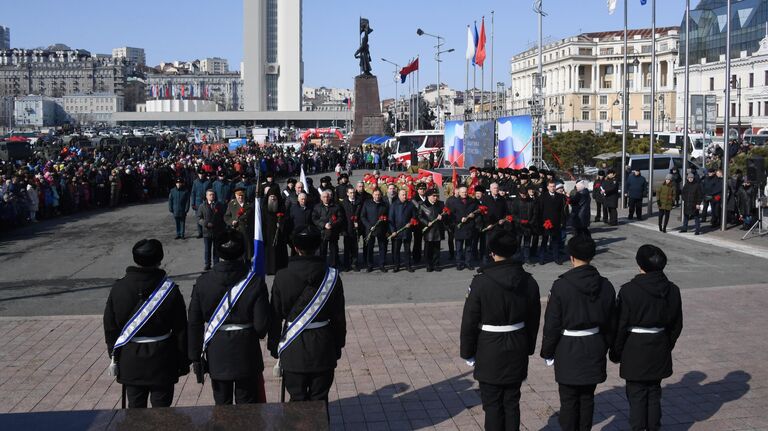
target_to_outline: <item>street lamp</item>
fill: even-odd
[[[658,97],[660,113],[659,115],[662,131],[664,131],[665,126],[664,122],[665,118],[664,105],[664,101],[665,99],[663,94],[662,94]]]
[[[382,61],[390,64],[394,66],[395,68],[394,80],[395,84],[395,111],[394,130],[396,134],[399,131],[397,125],[398,127],[398,118],[399,114],[398,109],[398,86],[399,82],[398,73],[401,69],[399,65],[394,62],[388,60],[384,58],[381,58]]]
[[[730,83],[732,88],[737,90],[738,108],[738,113],[737,140],[739,140],[740,142],[742,124],[741,123],[741,91],[742,89],[741,84],[741,80],[739,77],[738,80],[734,74],[731,79]],[[729,131],[725,136],[730,136]],[[730,107],[726,107],[726,109],[730,109]],[[726,140],[723,142],[727,142],[727,138]]]
[[[435,59],[437,63],[437,111],[436,126],[442,124],[441,119],[442,105],[440,93],[440,64],[443,60],[440,60],[440,55],[444,53],[449,53],[454,51],[453,48],[446,50],[440,50],[445,43],[445,39],[441,36],[432,34],[425,32],[419,27],[416,32],[419,37],[424,35],[436,38],[437,42]]]

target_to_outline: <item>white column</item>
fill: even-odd
[[[302,28],[301,21],[302,17],[301,0],[279,0],[277,4],[277,59],[280,69],[278,80],[278,90],[277,107],[278,111],[301,111],[301,89],[303,80],[302,47]]]
[[[266,0],[248,0],[243,2],[243,27],[244,47],[243,70],[245,111],[264,111],[266,106],[266,81],[265,76],[266,48]]]

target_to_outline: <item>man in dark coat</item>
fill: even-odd
[[[175,239],[184,239],[185,235],[185,224],[186,216],[190,208],[190,191],[184,187],[184,180],[181,176],[176,179],[176,187],[172,189],[169,194],[169,212],[171,212],[174,218],[176,226],[176,235]]]
[[[242,257],[246,262],[250,262],[253,256],[254,220],[254,213],[253,204],[246,200],[247,192],[242,188],[237,188],[234,193],[235,197],[228,204],[224,217],[224,221],[227,227],[236,231],[241,235],[245,246],[245,252]]]
[[[689,219],[693,218],[695,225],[695,235],[700,235],[700,215],[701,205],[703,198],[703,194],[701,184],[695,180],[695,176],[692,174],[688,174],[686,182],[682,189],[683,209],[683,225],[681,232],[687,232]]]
[[[214,266],[212,271],[202,274],[196,281],[192,291],[189,309],[189,360],[193,362],[196,374],[201,376],[206,371],[210,374],[214,400],[217,405],[231,404],[260,403],[266,402],[263,373],[264,367],[259,340],[266,336],[270,318],[269,295],[263,277],[254,277],[234,304],[229,315],[215,334],[203,353],[203,343],[206,323],[211,321],[219,304],[235,285],[246,278],[249,272],[249,265],[243,261],[244,248],[243,236],[231,231],[222,238],[217,247],[222,260]],[[208,370],[203,369],[202,356],[204,352]]]
[[[392,248],[394,268],[393,272],[398,272],[402,266],[401,249],[402,247],[405,257],[407,272],[413,272],[410,248],[412,236],[412,231],[419,228],[418,223],[416,209],[412,202],[407,199],[407,191],[403,189],[398,191],[398,199],[390,206],[388,218],[391,232]],[[396,233],[401,230],[402,232]]]
[[[478,210],[478,204],[475,199],[468,197],[467,186],[461,185],[459,188],[459,195],[457,200],[451,202],[453,205],[449,207],[455,223],[454,234],[456,254],[456,264],[457,270],[462,270],[466,268],[473,270],[470,253],[472,240],[474,235],[475,227],[474,220],[476,216],[475,210]]]
[[[614,341],[616,328],[615,291],[611,283],[598,272],[590,263],[596,252],[596,244],[589,236],[580,235],[572,238],[568,244],[572,269],[562,275],[554,283],[549,295],[545,316],[541,354],[549,366],[554,361],[555,379],[559,385],[561,407],[559,421],[563,431],[591,430],[594,408],[594,394],[596,385],[606,380],[606,353]]]
[[[287,206],[287,217],[288,221],[287,232],[291,232],[312,223],[312,207],[307,204],[307,194],[302,192],[296,197],[296,201],[294,204]]]
[[[285,228],[288,223],[280,192],[276,186],[268,188],[264,197],[260,199],[264,247],[266,256],[265,259],[265,270],[268,275],[273,275],[279,270],[287,266],[288,260],[288,236],[290,231]],[[300,210],[298,204],[296,212]]]
[[[748,230],[755,224],[755,218],[759,215],[756,203],[758,192],[758,188],[752,185],[751,179],[747,177],[744,177],[742,186],[737,193],[737,200],[739,213],[743,218],[741,230]]]
[[[422,234],[424,240],[426,265],[426,272],[441,271],[439,266],[440,254],[440,245],[443,238],[443,233],[444,225],[443,221],[445,216],[443,202],[438,200],[439,193],[436,189],[432,189],[427,192],[427,202],[418,206],[418,218],[421,224],[426,231]]]
[[[351,187],[349,183],[349,175],[345,173],[341,173],[337,180],[337,186],[335,187],[334,194],[341,204],[347,197],[347,189]]]
[[[715,220],[717,219],[719,205],[719,200],[715,200],[715,196],[721,196],[722,192],[722,178],[716,178],[716,171],[711,169],[712,170],[707,171],[707,175],[700,180],[703,195],[702,208],[702,215],[701,222],[706,223],[708,209],[711,205],[712,213],[712,226],[716,226]]]
[[[574,232],[574,235],[585,234],[589,235],[589,228],[591,217],[590,207],[591,197],[585,181],[580,181],[576,183],[575,192],[570,198],[571,211],[570,216],[571,226]]]
[[[412,262],[417,265],[421,262],[422,257],[423,241],[421,230],[424,226],[419,226],[416,228],[412,229],[413,238],[412,251]],[[416,187],[417,194],[411,199],[417,214],[421,205],[427,204],[427,185],[424,183],[419,183]]]
[[[103,317],[103,324],[108,354],[118,365],[117,382],[125,386],[128,408],[146,408],[148,396],[153,407],[168,407],[172,404],[175,384],[179,377],[189,372],[189,362],[187,358],[187,320],[184,300],[178,286],[174,285],[159,307],[135,335],[128,344],[113,350],[120,333],[132,317],[166,278],[166,272],[159,267],[163,258],[162,244],[156,239],[144,239],[135,244],[132,250],[133,258],[137,266],[128,267],[123,278],[115,282],[109,294]]]
[[[191,196],[191,204],[193,211],[197,212],[198,208],[205,200],[205,194],[207,190],[211,188],[211,183],[207,176],[206,172],[201,169],[198,173],[198,178],[195,179],[192,185]],[[198,224],[197,229],[198,234],[196,238],[202,238],[203,230],[202,226]]]
[[[331,190],[324,190],[320,195],[320,203],[313,208],[312,213],[312,222],[314,226],[320,229],[322,241],[320,247],[320,256],[327,261],[329,266],[339,268],[339,255],[338,242],[341,231],[344,229],[345,217],[343,208],[337,204],[333,198],[333,194]]]
[[[617,217],[617,211],[620,194],[619,186],[616,181],[616,175],[615,170],[609,169],[606,177],[603,181],[601,187],[601,192],[604,197],[604,204],[607,212],[608,218],[604,221],[611,226],[615,226],[618,224]]]
[[[609,356],[613,362],[620,362],[620,376],[626,380],[626,393],[630,406],[629,419],[632,430],[661,430],[661,380],[673,375],[672,352],[682,331],[683,323],[680,289],[667,278],[663,271],[667,262],[666,254],[656,246],[646,244],[640,247],[636,255],[636,260],[641,272],[619,290],[617,304],[618,324],[616,338]]]
[[[541,311],[538,285],[531,275],[524,271],[520,262],[512,259],[519,245],[513,232],[502,229],[495,229],[489,238],[488,247],[494,262],[481,268],[471,283],[464,307],[460,335],[460,356],[474,366],[474,378],[479,382],[481,399],[485,413],[485,430],[518,430],[520,426],[520,411],[519,407],[521,383],[528,377],[528,357],[534,353]]]
[[[354,189],[348,185],[348,183],[340,196],[344,196],[342,205],[346,219],[345,228],[343,232],[344,240],[344,255],[343,264],[346,271],[354,270],[357,271],[361,268],[358,264],[358,237],[362,229],[362,224],[360,220],[362,209],[362,199],[359,199]]]
[[[481,216],[479,222],[479,230],[478,234],[479,238],[479,252],[483,264],[489,263],[489,257],[487,251],[487,244],[488,238],[495,226],[500,226],[504,221],[507,214],[507,209],[506,200],[500,195],[498,183],[494,182],[489,185],[488,193],[483,195],[479,201],[480,203],[488,208],[487,213]]]
[[[220,261],[215,245],[226,230],[226,225],[224,219],[224,215],[226,211],[226,206],[216,200],[216,195],[214,191],[209,189],[206,193],[206,201],[199,206],[197,212],[198,224],[203,227],[204,261],[205,265],[204,270],[207,271],[211,269],[211,255],[213,255],[213,263]]]
[[[631,221],[636,213],[638,220],[643,220],[642,215],[642,208],[643,198],[647,195],[648,187],[648,183],[645,177],[642,176],[640,170],[637,168],[633,168],[632,174],[627,176],[626,181],[626,187],[625,194],[628,199],[628,219]]]
[[[542,240],[539,252],[539,264],[544,265],[547,249],[550,248],[553,261],[560,266],[562,263],[560,256],[561,234],[561,230],[565,228],[566,220],[567,216],[566,211],[566,199],[564,195],[555,191],[556,184],[553,180],[546,184],[546,189],[539,198],[539,209],[541,225],[543,229],[543,233]]]
[[[592,198],[595,202],[596,206],[596,215],[594,221],[596,222],[603,221],[606,223],[608,222],[608,218],[607,209],[604,204],[605,198],[601,191],[602,184],[605,178],[605,171],[599,170],[597,175],[593,183],[592,194]]]
[[[328,394],[334,378],[334,371],[341,356],[346,337],[345,305],[342,281],[339,277],[333,290],[325,303],[318,311],[312,322],[316,327],[305,329],[279,356],[285,387],[290,396],[291,401],[312,401],[319,400],[328,401]],[[299,256],[292,257],[287,267],[279,271],[275,277],[272,290],[271,305],[273,314],[269,332],[268,347],[272,356],[278,359],[278,347],[285,328],[294,321],[318,291],[328,269],[324,258],[315,255],[321,241],[320,232],[312,226],[308,226],[295,232],[292,240]]]
[[[518,196],[510,210],[513,217],[518,235],[518,241],[521,252],[521,260],[525,263],[535,265],[534,257],[538,248],[539,236],[541,232],[541,224],[539,212],[540,208],[538,203],[538,199],[535,188],[529,186],[520,189]]]
[[[377,188],[372,191],[372,199],[368,200],[364,202],[360,217],[364,230],[364,242],[367,272],[372,272],[375,261],[373,251],[375,243],[378,242],[379,262],[379,267],[382,272],[387,272],[386,267],[387,240],[389,229],[388,216],[389,208],[382,198],[381,190]]]
[[[227,180],[226,175],[224,170],[220,170],[218,174],[218,179],[212,183],[212,189],[214,190],[218,202],[226,206],[231,198],[232,190],[232,186],[229,180]]]

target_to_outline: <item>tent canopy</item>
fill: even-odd
[[[384,144],[387,140],[391,139],[391,136],[372,135],[367,138],[363,141],[363,144],[376,145],[380,145]]]

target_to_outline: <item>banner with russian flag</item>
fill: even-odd
[[[448,166],[463,168],[464,166],[464,121],[459,120],[455,121],[445,121],[444,138],[444,158]]]
[[[254,249],[252,268],[252,272],[257,276],[266,276],[265,267],[265,253],[262,229],[262,221],[260,204],[258,196],[255,198],[254,213]]]
[[[498,168],[504,168],[521,169],[530,165],[532,161],[533,122],[531,115],[524,115],[522,116],[502,117],[497,120],[498,142]]]
[[[401,79],[401,83],[405,83],[406,79],[409,74],[419,70],[419,58],[417,58],[401,69],[399,73]]]

